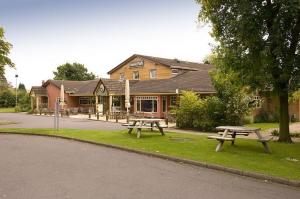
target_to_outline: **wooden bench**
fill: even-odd
[[[168,128],[168,126],[166,125],[160,125],[160,128]]]
[[[149,126],[128,126],[128,129],[137,129],[137,138],[140,138],[142,128],[143,129],[153,129],[153,127]]]
[[[126,127],[130,126],[129,127],[134,125],[132,124],[134,123],[125,123],[121,125],[124,126],[128,126]]]
[[[231,136],[235,134],[236,135],[242,135],[247,136],[250,134],[246,132],[238,132],[234,133],[232,132],[228,132],[228,135],[232,135]],[[218,132],[219,135],[223,135],[225,133],[223,132]]]
[[[219,141],[219,143],[216,148],[216,152],[220,151],[222,146],[225,141],[233,141],[236,139],[234,138],[225,137],[219,136],[208,136],[208,139],[217,139],[215,140]]]
[[[268,146],[267,141],[268,143],[271,139],[272,141],[272,138],[262,138],[258,140],[257,141],[262,143],[265,151],[267,153],[271,153],[271,151],[269,147]]]

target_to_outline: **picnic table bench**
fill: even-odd
[[[231,144],[234,145],[234,142],[237,135],[242,135],[247,136],[251,133],[255,133],[256,137],[257,135],[258,142],[261,142],[263,146],[266,153],[271,153],[271,152],[267,143],[271,140],[269,139],[263,138],[261,134],[260,133],[260,128],[251,128],[240,126],[220,126],[215,128],[218,130],[224,130],[224,132],[218,132],[219,136],[208,136],[209,139],[215,139],[220,142],[219,143],[216,148],[216,152],[219,152],[221,149],[225,141],[231,141]],[[232,137],[227,137],[229,135]]]
[[[136,119],[132,119],[133,123],[131,124],[124,124],[125,127],[126,125],[129,130],[128,131],[129,135],[131,133],[133,129],[136,129],[137,131],[137,138],[140,138],[141,134],[141,130],[144,129],[151,129],[151,131],[152,131],[154,127],[158,128],[162,136],[166,134],[163,131],[164,127],[165,128],[167,127],[162,125],[159,123],[163,120],[162,119],[152,118],[138,118]]]

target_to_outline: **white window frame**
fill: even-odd
[[[254,105],[255,108],[262,108],[262,98],[259,96],[257,95],[253,97]]]
[[[149,72],[150,79],[157,79],[157,70],[155,69],[151,69]],[[154,76],[154,74],[155,74],[155,75]]]
[[[139,78],[139,71],[133,71],[132,78],[134,80],[139,80],[140,76]],[[138,77],[136,78],[135,74],[137,74]]]
[[[154,104],[155,104],[153,101],[152,106],[152,111],[150,112],[145,112],[147,113],[157,113],[158,109],[158,97],[156,96],[137,96],[136,99],[136,108],[137,112],[143,112],[145,111],[141,111],[142,109],[141,105],[142,105],[141,101],[145,100],[149,100],[156,101],[156,111],[154,111],[155,109]]]

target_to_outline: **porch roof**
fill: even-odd
[[[45,88],[41,86],[32,86],[31,90],[30,91],[30,95],[34,94],[36,96],[47,96],[47,92],[46,88]]]

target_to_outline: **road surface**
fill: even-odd
[[[0,121],[2,120],[15,122],[18,124],[1,125],[0,127],[3,128],[53,128],[54,126],[54,118],[49,116],[37,115],[32,115],[24,113],[0,113]],[[61,118],[60,119],[60,128],[86,129],[93,130],[117,130],[126,129],[126,128],[117,123],[108,122],[83,119],[77,119],[65,117]]]
[[[51,199],[55,198],[64,199],[70,198],[75,199],[136,199],[196,199],[203,198],[208,199],[212,198],[245,199],[280,199],[284,198],[295,199],[300,199],[300,189],[278,184],[265,182],[209,169],[191,166],[160,159],[114,149],[64,139],[34,136],[14,135],[0,135],[0,198],[15,199]]]

